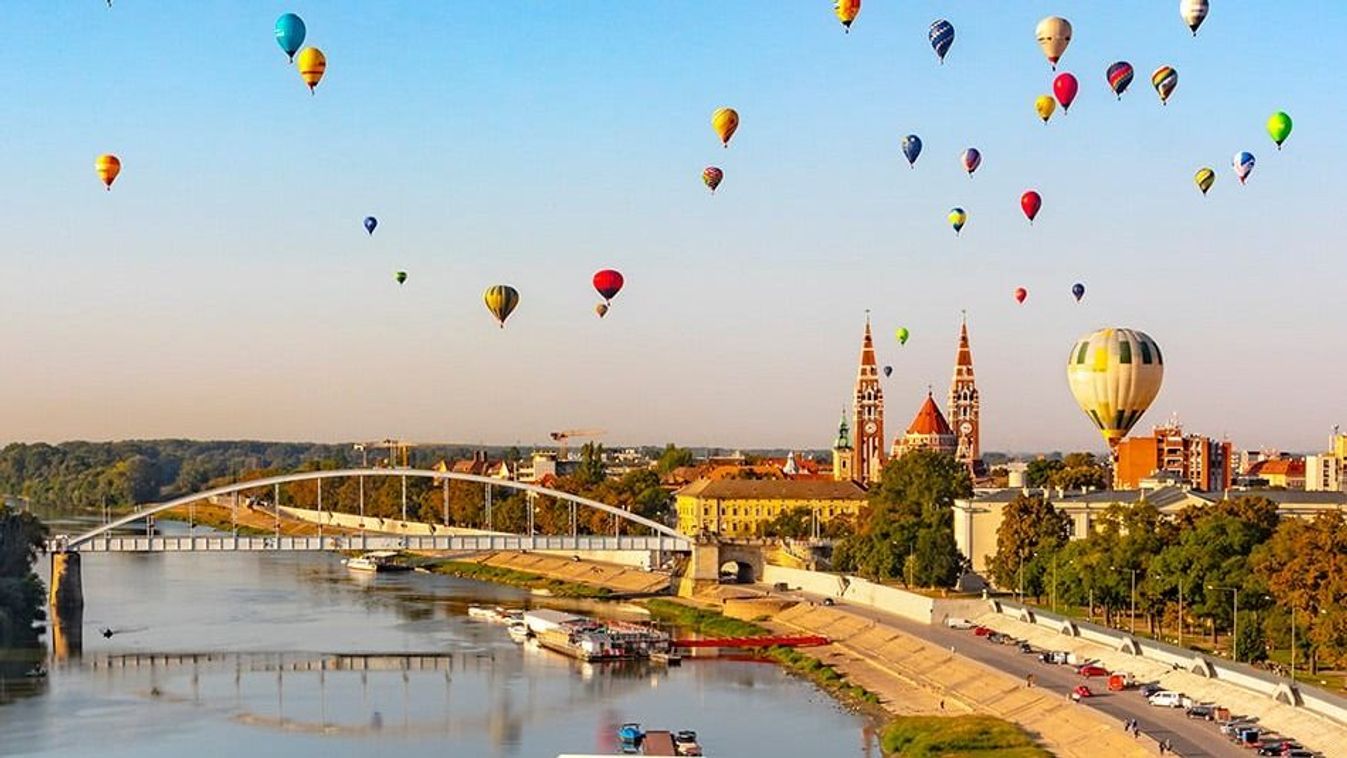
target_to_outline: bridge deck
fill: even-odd
[[[309,536],[239,536],[212,534],[197,536],[146,536],[122,535],[100,536],[67,548],[57,540],[49,541],[48,550],[55,551],[66,549],[79,552],[146,552],[323,551],[425,550],[463,552],[492,551],[689,551],[692,547],[688,540],[664,535],[642,536],[581,535],[575,536],[475,535],[432,536],[368,534]]]

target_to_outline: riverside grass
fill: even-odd
[[[533,589],[544,589],[559,597],[600,599],[609,597],[612,593],[610,589],[545,577],[537,574],[501,567],[467,561],[441,560],[430,560],[419,564],[433,572],[486,582]]]
[[[1036,746],[1034,740],[1018,726],[994,717],[976,714],[954,716],[896,716],[883,730],[880,743],[886,755],[919,758],[939,756],[953,758],[1050,758],[1051,753]]]

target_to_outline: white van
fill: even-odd
[[[962,630],[966,630],[974,628],[977,625],[972,621],[966,618],[950,617],[945,618],[945,625],[951,629]]]
[[[1149,705],[1157,707],[1180,708],[1191,706],[1192,700],[1181,693],[1165,690],[1161,690],[1151,695],[1148,699]]]

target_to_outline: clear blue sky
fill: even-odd
[[[890,431],[906,427],[928,384],[947,390],[961,308],[969,315],[989,449],[1064,449],[1101,446],[1067,391],[1062,361],[1076,336],[1104,324],[1144,329],[1167,350],[1166,385],[1142,428],[1177,412],[1189,428],[1250,447],[1315,448],[1346,414],[1342,217],[1347,6],[1326,0],[1283,4],[1218,1],[1196,40],[1178,18],[1177,2],[867,2],[848,36],[833,19],[830,2],[184,2],[7,2],[0,55],[3,263],[0,285],[0,438],[47,439],[171,436],[339,439],[392,436],[508,443],[542,441],[551,428],[603,426],[615,442],[825,447],[850,393],[866,307],[895,376],[886,385]],[[1052,73],[1033,40],[1036,21],[1054,12],[1071,18],[1076,36],[1061,65],[1082,81],[1072,113],[1043,126],[1033,114],[1033,97],[1050,91]],[[273,40],[273,22],[283,11],[299,12],[330,67],[312,98]],[[483,311],[480,291],[498,281],[518,287],[523,303],[502,333]],[[605,321],[593,317],[592,272],[612,265],[629,280]],[[719,105],[736,106],[743,122],[728,151],[713,137],[708,116]],[[953,21],[958,37],[943,67],[927,46],[927,25],[940,16]],[[1120,57],[1134,63],[1138,77],[1120,103],[1105,86],[1104,67]],[[1294,116],[1295,132],[1280,154],[1263,131],[1266,116],[1280,108]],[[125,167],[111,194],[96,181],[91,162],[101,151],[118,153]],[[1179,89],[1162,109],[1148,79],[1161,63],[1178,68]],[[1019,213],[1018,195],[1030,186],[1044,194],[1044,209],[1032,229]],[[1259,158],[1248,187],[1232,179],[1230,156],[1246,148]],[[915,171],[907,168],[897,144],[910,131],[926,142]],[[966,145],[980,148],[985,163],[970,181],[957,162]],[[709,197],[698,176],[712,162],[727,172],[719,194]],[[1220,176],[1205,200],[1190,178],[1204,164]],[[956,204],[971,214],[960,239],[944,220]],[[914,335],[900,351],[889,335],[901,323]],[[382,222],[372,239],[359,224],[370,213]],[[1080,306],[1068,291],[1077,279],[1089,288]],[[1020,284],[1031,291],[1022,308],[1010,296]],[[395,268],[411,272],[400,291],[391,278]]]

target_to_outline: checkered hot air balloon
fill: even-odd
[[[1082,336],[1073,347],[1068,358],[1067,377],[1071,392],[1081,408],[1096,426],[1112,450],[1138,421],[1150,406],[1160,390],[1164,372],[1163,358],[1159,346],[1150,336],[1137,330],[1122,328],[1105,328]]]
[[[929,31],[929,41],[941,64],[942,64],[955,39],[955,30],[952,24],[944,19],[939,19],[931,24]]]

